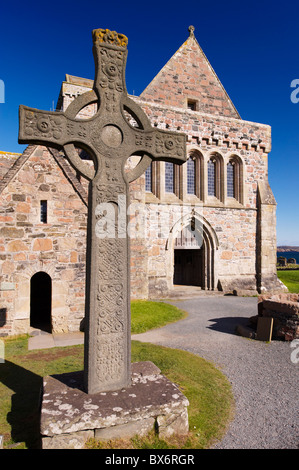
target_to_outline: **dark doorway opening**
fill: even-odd
[[[46,273],[41,271],[33,275],[31,279],[30,304],[30,327],[37,328],[50,333],[52,332],[51,317],[51,306],[52,292],[51,277]]]
[[[192,285],[197,286],[204,287],[203,264],[203,249],[174,249],[174,284],[185,285]]]

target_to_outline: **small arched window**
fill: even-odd
[[[40,203],[40,220],[41,222],[46,224],[47,222],[47,201],[45,200],[41,200]]]

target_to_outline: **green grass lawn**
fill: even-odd
[[[288,270],[290,271],[284,270],[277,270],[277,274],[279,279],[285,284],[288,289],[290,293],[299,293],[299,270]]]
[[[169,323],[178,321],[188,315],[176,307],[166,303],[160,302],[150,302],[142,300],[136,300],[131,302],[131,330],[133,334],[142,333],[149,330],[161,327]]]
[[[162,373],[179,386],[190,402],[189,413],[190,434],[187,439],[181,440],[171,439],[166,442],[158,439],[153,433],[146,438],[137,438],[125,443],[111,442],[106,446],[137,448],[208,448],[214,440],[221,437],[231,419],[233,411],[233,398],[230,384],[226,377],[212,364],[193,354],[183,351],[132,341],[132,362],[152,361],[161,369]],[[15,338],[5,338],[5,362],[0,365],[0,434],[4,435],[4,448],[10,447],[19,442],[18,447],[29,449],[39,447],[39,400],[42,378],[47,375],[69,372],[83,369],[83,345],[28,351],[28,336],[22,336]],[[149,306],[144,302],[142,308],[150,316],[155,316],[157,309],[156,302],[146,302],[152,305],[152,315]],[[88,446],[93,448],[101,446],[94,441],[90,441]],[[137,317],[141,316],[141,309],[136,304],[132,310],[136,307],[138,311]],[[181,311],[180,319],[186,314]],[[169,321],[174,321],[171,313]],[[138,318],[140,324],[144,323]]]

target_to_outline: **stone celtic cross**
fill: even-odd
[[[93,90],[78,96],[68,107],[65,112],[47,112],[21,106],[19,110],[19,143],[32,143],[51,146],[63,150],[70,164],[81,174],[90,180],[89,193],[87,239],[84,373],[85,391],[90,394],[120,389],[131,384],[130,279],[129,239],[126,228],[128,220],[121,221],[117,216],[119,209],[119,196],[125,197],[128,208],[129,196],[129,183],[140,177],[153,160],[163,160],[180,164],[186,161],[186,142],[185,135],[153,128],[144,112],[127,94],[125,80],[125,69],[127,54],[127,36],[103,29],[92,31],[95,66],[95,77]],[[117,229],[114,237],[103,238],[96,235],[96,225],[102,214],[98,208],[105,203],[111,203],[115,209]],[[88,119],[80,119],[76,116],[83,108],[92,103],[97,103],[97,111],[94,116]],[[93,170],[79,156],[74,145],[90,153],[94,163]],[[141,159],[135,168],[125,172],[125,161],[132,155],[139,155]],[[133,127],[127,118],[128,114],[136,121]]]

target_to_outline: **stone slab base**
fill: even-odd
[[[187,409],[189,402],[174,383],[168,380],[152,362],[141,362],[132,364],[132,381],[131,386],[114,392],[103,392],[93,395],[85,394],[83,384],[83,371],[44,377],[43,384],[41,410],[41,430],[42,448],[47,449],[68,449],[83,448],[86,441],[90,438],[102,439],[123,438],[129,438],[135,435],[145,435],[154,428],[162,439],[173,434],[186,435],[189,430]]]

